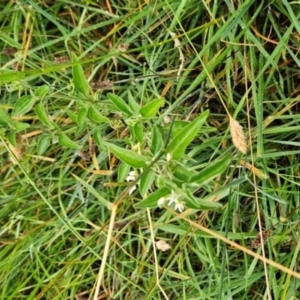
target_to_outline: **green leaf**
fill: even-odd
[[[143,132],[143,127],[141,123],[142,122],[137,122],[133,127],[133,132],[136,139],[139,143],[143,143],[144,139]]]
[[[111,210],[113,205],[112,203],[108,201],[97,192],[93,186],[92,186],[82,179],[74,174],[72,174],[74,178],[76,178],[77,181],[85,187],[87,191],[88,191],[98,199],[100,203],[104,205],[107,209]]]
[[[126,103],[125,101],[118,96],[114,94],[110,93],[107,94],[107,95],[109,99],[113,102],[114,105],[117,110],[124,113],[128,115],[132,115],[133,113],[131,109]]]
[[[17,143],[16,132],[14,130],[10,130],[8,134],[7,133],[7,138],[10,143],[12,146],[17,147]]]
[[[110,143],[105,142],[105,146],[118,158],[123,162],[135,168],[140,168],[145,167],[147,166],[147,162],[151,161],[149,160],[151,159],[146,156],[144,156],[133,151],[122,148]]]
[[[68,148],[79,149],[82,147],[75,142],[70,139],[66,134],[62,133],[60,134],[59,135],[58,140],[60,144],[64,147]]]
[[[72,53],[72,57],[73,67],[72,66],[73,79],[74,85],[77,90],[84,95],[87,96],[89,95],[89,91],[90,87],[85,77],[84,72],[81,65],[78,60],[78,59],[74,53]]]
[[[124,182],[130,171],[131,168],[132,167],[127,164],[122,162],[119,166],[118,169],[118,182]]]
[[[203,199],[203,201],[216,202],[228,196],[232,190],[233,189],[240,185],[247,180],[246,176],[244,176],[229,182],[229,183],[224,186],[220,187],[209,194]]]
[[[79,124],[78,117],[79,116],[72,111],[73,110],[67,109],[66,112],[68,116],[74,123]]]
[[[88,115],[89,119],[97,123],[108,123],[110,122],[108,118],[104,116],[101,115],[94,107],[90,107],[88,111]]]
[[[157,203],[159,199],[165,196],[170,194],[170,190],[168,188],[164,187],[157,190],[150,195],[145,199],[141,201],[134,205],[135,208],[155,208],[158,206]]]
[[[45,107],[42,102],[39,102],[35,107],[35,112],[40,121],[45,125],[51,129],[53,129],[55,128],[46,111]]]
[[[167,148],[167,153],[171,153],[172,159],[176,160],[181,158],[184,154],[187,147],[194,139],[195,137],[198,133],[209,114],[209,110],[207,110],[204,112],[194,120],[186,126],[174,137],[170,143]]]
[[[77,117],[78,123],[78,125],[83,125],[85,122],[87,115],[88,111],[87,113],[87,109],[83,108],[81,108],[78,113]]]
[[[152,140],[150,148],[151,153],[154,155],[158,153],[163,147],[164,141],[163,143],[163,138],[161,132],[157,126],[155,126],[153,127],[152,136]]]
[[[149,190],[155,179],[156,175],[153,170],[150,169],[146,171],[142,174],[140,181],[139,188],[140,194],[144,197],[146,196]]]
[[[211,163],[205,168],[198,173],[194,175],[189,178],[188,182],[192,183],[196,183],[200,185],[207,182],[211,180],[215,177],[223,173],[228,166],[231,160],[230,155],[225,155],[223,158],[218,160]]]
[[[184,199],[185,201],[186,207],[199,210],[207,210],[220,208],[223,206],[219,203],[217,203],[210,201],[206,201],[199,198],[194,197],[191,192],[191,191],[186,189],[185,191],[185,195]]]
[[[45,85],[38,87],[35,92],[35,96],[40,99],[43,99],[48,92],[49,90],[49,86]]]
[[[164,105],[164,100],[162,99],[157,99],[148,103],[141,108],[139,112],[144,117],[152,117],[156,116],[157,113],[160,108],[160,107]]]
[[[20,116],[31,110],[36,101],[36,98],[30,95],[25,95],[18,99],[13,108],[11,115],[12,117],[16,116]]]
[[[95,142],[101,151],[102,151],[106,150],[104,146],[104,143],[101,132],[102,132],[100,128],[96,128],[94,131],[93,135]]]
[[[12,127],[15,131],[17,133],[26,129],[30,127],[30,124],[16,121],[13,121],[11,125],[11,129]]]
[[[134,97],[132,95],[129,89],[128,92],[128,101],[130,109],[135,113],[138,114],[141,107],[136,101]]]
[[[37,151],[38,155],[42,155],[48,148],[50,144],[51,140],[51,136],[49,135],[42,135],[39,139],[37,145]]]
[[[13,122],[13,121],[9,115],[4,109],[0,108],[0,125],[5,125],[3,126],[7,125],[12,126]]]
[[[77,126],[75,133],[76,136],[79,136],[84,135],[84,134],[87,130],[87,124],[85,124]]]
[[[172,125],[171,134],[172,138],[173,137],[175,136],[189,124],[191,124],[187,121],[179,120],[175,120]],[[168,130],[171,124],[171,123],[168,124],[169,126],[166,126]]]
[[[183,182],[187,183],[192,175],[196,172],[192,171],[185,167],[180,165],[177,165],[173,170],[173,174],[176,179],[182,182]]]
[[[189,228],[185,228],[184,225],[183,226],[182,223],[180,225],[166,224],[162,224],[159,226],[159,230],[161,230],[165,232],[170,233],[177,235],[183,235],[187,236],[189,233],[193,235],[194,233],[194,229],[191,233],[191,230]]]
[[[24,72],[8,70],[4,70],[0,72],[0,85],[2,84],[19,81],[19,80],[23,79],[26,75],[26,73]]]

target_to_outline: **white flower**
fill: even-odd
[[[126,176],[126,180],[127,182],[136,180],[136,172],[134,171],[130,171],[127,177]],[[136,189],[136,185],[135,185],[131,187],[129,191],[129,195],[131,195]]]
[[[175,210],[178,210],[179,212],[183,212],[183,211],[185,207],[185,205],[184,207],[185,203],[181,201],[182,202],[178,201],[179,202],[175,203]]]
[[[136,179],[136,175],[135,171],[130,171],[127,177],[126,176],[126,181],[129,182],[130,181],[134,181]]]
[[[177,194],[173,189],[171,193],[169,196],[165,197],[161,197],[158,201],[157,203],[158,207],[161,207],[164,203],[168,201],[168,206],[175,204],[174,209],[180,211],[178,212],[183,212],[183,211],[185,207],[185,202],[180,200],[180,196],[181,195]]]
[[[170,202],[168,202],[168,206],[171,206],[174,202],[175,204],[177,203],[179,199],[179,195],[174,191],[172,189],[171,195],[166,199]]]

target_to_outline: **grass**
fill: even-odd
[[[299,49],[300,45],[299,4],[295,1],[147,1],[80,1],[75,5],[70,1],[0,1],[0,94],[0,156],[0,299],[283,299],[299,299],[299,177]],[[232,117],[243,127],[247,143],[247,154],[231,134]],[[163,241],[168,250],[162,251],[157,241]],[[243,134],[238,126],[239,137]]]

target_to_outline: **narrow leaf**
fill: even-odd
[[[149,190],[155,179],[155,174],[153,170],[149,169],[143,174],[140,180],[139,188],[140,194],[144,197],[146,196]]]
[[[12,127],[15,131],[17,133],[26,129],[30,127],[30,124],[16,121],[13,121],[11,125],[11,129]]]
[[[118,182],[123,182],[127,179],[126,178],[129,174],[131,168],[132,167],[127,164],[122,162],[119,166],[118,169]]]
[[[97,123],[108,123],[110,122],[108,118],[104,116],[101,115],[94,107],[90,107],[88,113],[88,115],[89,119]]]
[[[177,165],[173,170],[173,176],[180,181],[187,183],[189,179],[193,174],[194,176],[194,171],[190,170],[190,169],[180,165]]]
[[[157,113],[161,106],[162,107],[164,104],[164,100],[162,99],[157,99],[148,103],[141,108],[139,112],[144,117],[152,117],[156,116]]]
[[[190,230],[189,228],[184,228],[182,224],[181,225],[165,224],[161,224],[159,227],[159,229],[165,232],[170,233],[177,235],[183,235],[187,236],[189,234]],[[194,234],[194,232],[190,234]]]
[[[100,195],[99,192],[96,191],[95,188],[79,177],[74,174],[72,174],[75,179],[81,184],[93,195],[99,200],[99,202],[103,204],[107,209],[111,210],[113,204],[105,199],[105,198]]]
[[[13,147],[17,147],[17,139],[16,132],[14,130],[10,130],[8,134],[7,133],[7,138],[10,143]]]
[[[195,137],[198,133],[201,127],[206,120],[209,114],[209,110],[207,110],[204,112],[198,117],[186,126],[174,137],[170,143],[167,148],[167,153],[170,153],[172,158],[176,160],[181,158],[185,152],[186,149],[189,144],[193,141]]]
[[[10,125],[10,127],[13,123],[13,121],[9,115],[4,109],[0,108],[0,125]]]
[[[222,158],[212,163],[211,163],[197,174],[194,175],[189,178],[189,182],[197,183],[198,184],[202,184],[211,180],[215,177],[223,173],[228,166],[231,160],[230,155],[227,155]]]
[[[54,126],[48,115],[44,106],[42,102],[39,102],[35,107],[35,112],[40,121],[45,125],[51,129],[54,129]]]
[[[152,136],[152,140],[150,148],[151,153],[155,155],[156,154],[163,148],[163,138],[161,133],[158,127],[156,126],[153,127]]]
[[[189,122],[188,121],[180,120],[175,120],[172,125],[171,136],[173,137],[175,136],[189,124]],[[171,125],[171,123],[167,125],[169,125],[169,126],[167,126],[166,126],[169,131],[169,127]]]
[[[157,190],[150,195],[145,199],[141,201],[134,205],[135,208],[156,208],[158,205],[158,203],[157,203],[159,199],[169,194],[170,194],[170,190],[168,188],[164,187]]]
[[[87,115],[87,109],[82,107],[79,111],[77,116],[78,124],[79,125],[83,125],[85,122]]]
[[[20,116],[31,110],[36,101],[36,98],[30,95],[27,95],[20,97],[15,104],[12,111],[11,115],[12,117],[16,116]]]
[[[75,142],[70,139],[66,134],[62,133],[60,134],[59,135],[59,139],[58,139],[60,144],[64,147],[69,148],[79,149],[82,147]]]
[[[104,142],[102,136],[102,132],[98,125],[97,127],[94,131],[93,136],[95,142],[101,151],[102,151],[106,150],[104,146]]]
[[[202,210],[207,210],[221,208],[222,206],[222,204],[209,201],[194,197],[191,192],[191,191],[186,189],[185,192],[185,196],[184,198],[186,203],[186,207],[193,209]]]
[[[122,148],[110,143],[105,142],[105,145],[113,154],[123,162],[135,168],[140,168],[145,167],[147,166],[147,162],[151,159],[147,157],[139,154],[133,151]]]
[[[143,127],[141,122],[137,122],[133,127],[133,132],[136,139],[139,143],[143,143],[144,139],[143,132]]]
[[[78,59],[74,53],[72,53],[73,69],[72,67],[73,79],[74,85],[77,90],[81,93],[86,96],[88,96],[89,92],[89,85],[85,77],[84,72],[81,65],[78,60]]]
[[[128,92],[128,103],[130,108],[134,113],[138,114],[139,111],[141,107],[136,101],[132,94],[131,93],[129,89]]]
[[[131,109],[126,103],[125,101],[118,96],[114,94],[110,93],[107,94],[108,97],[113,103],[116,109],[128,115],[132,115],[133,113]]]
[[[2,84],[14,82],[18,81],[26,77],[26,72],[14,71],[9,70],[5,70],[0,72],[0,85]]]
[[[50,86],[44,85],[39,87],[38,87],[36,91],[35,92],[35,96],[40,99],[43,99],[48,92],[50,88],[48,87]]]
[[[74,123],[79,124],[78,117],[79,116],[72,111],[73,110],[67,109],[66,112],[68,116]]]
[[[38,155],[42,155],[48,148],[50,144],[51,140],[51,136],[49,135],[43,135],[45,136],[41,136],[38,141],[37,146],[37,151]]]

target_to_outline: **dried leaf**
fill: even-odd
[[[155,243],[158,250],[160,250],[164,252],[170,249],[171,249],[170,245],[166,242],[162,240],[160,240]]]
[[[252,248],[255,249],[259,248],[261,245],[261,239],[260,234],[258,234],[251,243]],[[270,236],[270,230],[266,230],[262,232],[263,243],[265,243]]]
[[[113,81],[107,80],[103,81],[95,82],[91,83],[92,88],[97,89],[111,89],[113,86]]]
[[[70,61],[70,58],[67,56],[62,56],[58,57],[54,57],[54,63],[58,64],[65,63]]]

